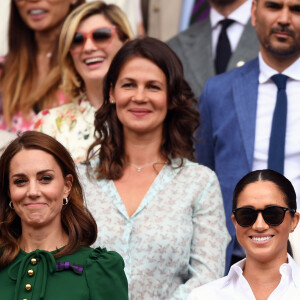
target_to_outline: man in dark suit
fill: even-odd
[[[259,48],[256,34],[250,23],[250,8],[251,4],[250,0],[209,0],[211,8],[209,18],[193,25],[185,31],[177,35],[166,43],[174,50],[181,60],[183,64],[185,77],[191,86],[196,97],[199,97],[203,89],[205,83],[207,79],[217,74],[215,67],[216,49],[222,25],[220,23],[225,17],[234,21],[227,29],[228,36],[232,54],[227,65],[226,71],[242,65],[247,61],[256,57]]]
[[[220,181],[223,197],[228,229],[234,239],[235,231],[231,219],[232,199],[233,189],[240,178],[252,170],[270,168],[270,153],[278,148],[283,148],[283,167],[284,173],[292,182],[298,196],[300,193],[300,98],[300,0],[254,0],[251,7],[252,24],[256,29],[257,35],[260,42],[260,50],[258,58],[247,63],[241,67],[212,78],[207,81],[199,101],[199,108],[202,121],[202,127],[199,131],[199,138],[204,142],[197,144],[197,151],[198,161],[215,170]],[[283,142],[275,146],[269,146],[274,132],[272,123],[275,123],[275,106],[282,102],[278,101],[279,90],[285,88],[277,87],[275,78],[279,74],[285,75],[286,85],[285,93],[287,101],[286,121],[284,126],[284,118],[279,119],[278,128],[285,128],[285,138]],[[233,247],[232,243],[227,252],[227,268],[230,263],[230,257]],[[268,243],[276,243],[276,235]],[[299,195],[296,201],[300,204]]]

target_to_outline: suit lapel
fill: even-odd
[[[204,86],[206,80],[203,80],[203,78],[209,78],[215,75],[214,70],[214,65],[212,57],[211,27],[210,22],[208,18],[194,25],[194,30],[190,30],[190,35],[182,35],[182,45],[184,48],[184,52],[187,58],[188,64],[193,76],[196,80],[202,90]],[[202,41],[206,41],[205,43]]]
[[[250,171],[252,168],[255,136],[256,118],[257,99],[258,93],[258,82],[259,70],[258,59],[255,59],[247,64],[242,70],[241,75],[234,80],[233,85],[233,99],[236,110],[239,125],[246,154]]]

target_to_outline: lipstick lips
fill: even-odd
[[[149,114],[150,112],[151,114],[151,110],[143,108],[132,108],[134,109],[129,109],[130,112],[137,117],[142,117]]]

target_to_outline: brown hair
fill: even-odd
[[[73,253],[81,246],[89,246],[96,240],[97,234],[97,226],[95,220],[87,209],[84,204],[82,188],[77,175],[74,162],[69,153],[60,143],[53,138],[43,133],[31,131],[27,131],[22,135],[15,139],[5,150],[0,159],[0,269],[4,267],[12,261],[13,261],[19,252],[20,248],[17,241],[22,232],[20,217],[9,206],[10,199],[9,192],[9,174],[10,162],[15,155],[23,149],[37,149],[48,153],[53,156],[62,171],[64,178],[69,174],[73,176],[72,188],[69,197],[69,203],[62,208],[62,225],[69,238],[68,244],[60,251],[55,256],[56,258]]]
[[[37,77],[36,57],[37,53],[36,42],[34,36],[34,31],[28,27],[22,19],[18,11],[15,1],[11,1],[8,36],[8,51],[1,78],[1,88],[3,103],[3,111],[6,122],[10,126],[12,115],[20,109],[26,117],[32,108],[39,110],[46,108],[51,108],[57,101],[56,93],[61,81],[60,71],[58,65],[58,56],[57,54],[59,37],[57,37],[57,42],[53,44],[52,56],[50,60],[50,69],[46,79],[38,89],[34,86],[34,82]],[[86,1],[84,0],[79,0],[70,6],[70,11]]]
[[[124,12],[117,6],[113,4],[107,4],[102,1],[93,1],[85,4],[76,9],[71,13],[69,15],[65,21],[61,31],[59,46],[59,64],[61,67],[63,89],[66,93],[68,97],[72,99],[79,96],[79,94],[83,91],[84,85],[83,80],[77,72],[69,51],[76,31],[80,23],[91,16],[98,14],[102,15],[117,28],[117,33],[120,41],[124,42],[133,39],[134,35],[129,22]]]
[[[93,148],[101,144],[101,150],[99,153],[100,163],[97,169],[98,174],[98,178],[117,179],[121,177],[123,173],[123,169],[126,164],[126,158],[124,150],[124,144],[123,129],[122,125],[118,119],[115,106],[109,102],[110,88],[114,89],[119,75],[122,68],[127,61],[134,57],[140,57],[145,58],[151,61],[161,69],[166,76],[168,97],[168,111],[164,123],[162,141],[160,149],[160,154],[167,159],[168,163],[171,163],[170,158],[181,158],[180,166],[182,166],[183,158],[194,160],[194,149],[193,145],[194,139],[193,135],[196,129],[200,124],[199,115],[196,109],[196,101],[190,87],[183,77],[183,70],[181,62],[176,55],[166,44],[159,40],[154,38],[147,37],[127,42],[118,52],[114,57],[104,81],[104,102],[101,108],[96,112],[95,127],[99,137],[91,146],[88,153],[89,158],[92,158]]]

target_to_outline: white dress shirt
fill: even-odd
[[[286,88],[288,103],[285,150],[284,174],[292,183],[295,189],[297,196],[297,203],[300,208],[300,132],[299,134],[300,126],[300,71],[300,58],[281,73],[289,77],[287,81]],[[273,114],[276,102],[277,92],[277,87],[271,78],[274,75],[279,73],[267,65],[262,58],[261,54],[259,54],[259,66],[260,70],[258,92],[255,138],[254,151],[253,170],[262,169],[267,168],[269,144]]]
[[[211,282],[193,290],[191,294],[188,296],[187,300],[254,300],[256,299],[248,282],[243,275],[243,271],[246,259],[244,259],[232,266],[227,276]],[[288,263],[281,264],[279,271],[281,275],[280,283],[267,299],[269,300],[300,300],[300,268],[288,254]]]
[[[244,3],[229,15],[228,18],[236,21],[227,28],[227,33],[231,47],[231,51],[234,52],[236,49],[244,29],[249,20],[251,12],[251,0],[246,0],[246,2]],[[212,52],[214,59],[216,55],[216,48],[218,40],[219,35],[222,27],[219,23],[225,17],[222,15],[213,8],[211,8],[210,13],[210,20],[212,28]]]

